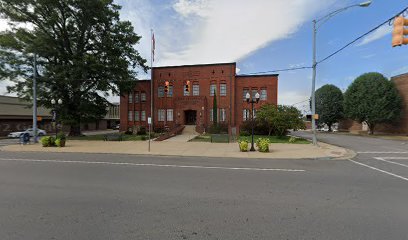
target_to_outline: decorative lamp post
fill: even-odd
[[[321,18],[313,20],[313,55],[312,70],[313,68],[312,75],[312,82],[311,103],[312,121],[313,143],[315,145],[317,145],[315,114],[315,89],[316,71],[316,67],[318,63],[316,60],[316,36],[318,28],[332,17],[338,14],[339,13],[351,8],[356,7],[368,7],[373,2],[370,0],[366,1],[359,4],[355,4],[342,8],[341,8],[330,13]]]
[[[60,105],[63,103],[62,99],[58,99],[57,102],[55,99],[51,99],[51,103],[53,107],[52,114],[53,112],[52,121],[54,122],[55,126],[55,134],[57,138],[58,127],[57,116],[57,104]]]
[[[246,93],[246,101],[248,104],[251,103],[251,107],[252,125],[252,135],[251,146],[250,151],[255,151],[254,144],[254,103],[258,103],[260,98],[260,94],[257,92],[256,91],[255,98],[256,99],[250,99],[250,97],[251,97],[249,93]]]

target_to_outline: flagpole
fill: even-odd
[[[153,97],[154,99],[153,92],[153,53],[153,46],[154,48],[153,43],[153,29],[151,29],[151,55],[150,62],[151,70],[150,68],[151,73],[150,92],[150,121],[151,121],[149,125],[149,139],[148,150],[150,153],[151,135],[151,130],[153,122]]]

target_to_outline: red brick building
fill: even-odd
[[[178,125],[196,125],[196,131],[202,133],[213,124],[213,107],[214,97],[217,97],[217,122],[227,124],[230,133],[239,133],[239,127],[249,116],[251,106],[244,99],[247,92],[254,96],[258,92],[260,96],[260,102],[254,105],[256,109],[266,103],[277,104],[278,75],[236,75],[236,63],[219,63],[213,64],[153,67],[153,128],[160,128],[167,127],[172,128]],[[142,80],[136,86],[133,92],[122,95],[120,103],[120,130],[124,131],[142,126],[147,127],[147,120],[150,115],[150,84],[151,80]],[[166,82],[168,82],[168,93],[164,91]],[[188,82],[190,91],[185,91],[185,86]]]

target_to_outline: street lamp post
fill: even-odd
[[[251,107],[252,125],[252,135],[251,146],[250,151],[255,151],[254,144],[254,103],[258,103],[260,98],[260,96],[258,92],[256,92],[255,97],[255,99],[250,99],[250,95],[247,91],[246,96],[246,101],[248,104],[251,103]]]
[[[53,117],[52,115],[53,119],[52,120],[54,121],[55,127],[55,135],[57,139],[58,128],[57,113],[57,104],[60,105],[62,104],[62,99],[58,99],[57,102],[55,99],[51,99],[51,103],[53,107]]]
[[[312,121],[313,143],[315,145],[317,145],[316,129],[315,118],[315,91],[316,69],[317,64],[316,57],[316,36],[318,28],[332,17],[336,15],[341,12],[353,7],[368,7],[372,2],[371,0],[360,3],[348,6],[334,11],[319,19],[315,20],[313,20],[313,59],[312,66],[313,70],[312,75],[312,84],[311,101]],[[318,27],[317,24],[321,22],[321,23]]]

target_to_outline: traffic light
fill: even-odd
[[[408,35],[408,29],[405,28],[405,26],[408,26],[408,20],[401,16],[394,18],[394,26],[392,34],[392,47],[404,45],[408,44],[408,38],[404,38],[404,35]]]
[[[167,80],[165,83],[164,92],[167,93],[168,93],[169,87],[169,83]]]
[[[185,88],[185,92],[190,92],[190,81],[186,81]]]

